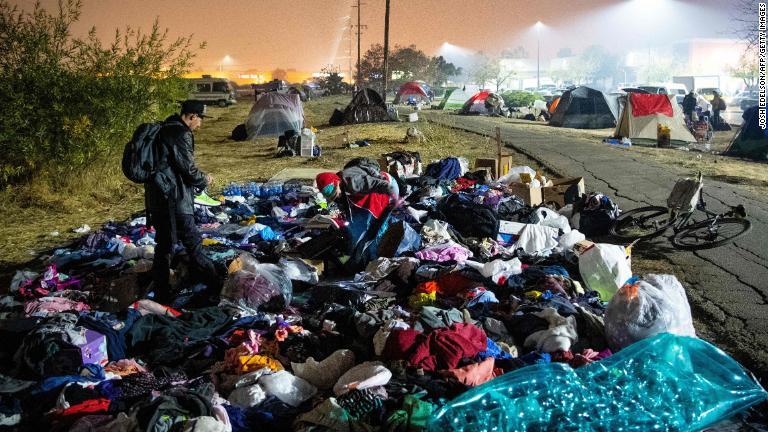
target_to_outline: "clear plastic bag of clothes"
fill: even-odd
[[[605,317],[605,332],[610,347],[615,350],[621,349],[639,340],[664,332],[687,336],[695,336],[690,307],[684,289],[675,276],[650,274],[645,277],[631,284],[624,285],[612,298],[607,307]]]
[[[280,312],[288,306],[292,297],[292,285],[282,268],[273,264],[261,264],[252,256],[243,254],[231,263],[229,269],[229,274],[222,290],[221,297],[239,305],[252,309],[260,309],[266,311]]]
[[[487,430],[514,431],[651,430],[697,431],[768,399],[768,394],[740,365],[721,350],[700,339],[664,333],[639,342],[606,359],[575,369],[563,363],[540,364],[518,369],[468,391],[434,413],[428,425],[430,431],[472,431]]]

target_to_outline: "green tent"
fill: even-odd
[[[757,106],[753,106],[745,111],[742,117],[744,120],[740,130],[729,147],[724,154],[730,156],[740,157],[763,161],[768,160],[768,129],[764,130],[760,128],[759,121],[759,111]]]
[[[446,90],[445,95],[438,107],[438,109],[453,110],[461,109],[466,101],[473,95],[458,88],[453,88],[455,89]]]

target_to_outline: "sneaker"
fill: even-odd
[[[194,203],[199,205],[206,206],[220,206],[221,202],[210,197],[204,191],[197,195],[194,199]]]

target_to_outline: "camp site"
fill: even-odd
[[[11,431],[150,432],[341,431],[767,431],[768,419],[768,139],[765,100],[765,8],[752,0],[459,1],[441,0],[151,2],[147,0],[0,0],[0,216],[0,429]]]

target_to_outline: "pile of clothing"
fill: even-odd
[[[177,295],[171,304],[157,304],[148,291],[155,233],[142,217],[122,223],[110,222],[76,242],[42,257],[40,269],[18,271],[0,305],[0,371],[0,425],[26,430],[121,431],[246,431],[250,430],[353,431],[476,430],[480,426],[548,431],[569,423],[575,428],[614,429],[642,421],[643,429],[686,430],[711,426],[766,400],[768,395],[732,358],[696,337],[684,289],[673,275],[633,276],[625,247],[591,242],[570,223],[569,208],[529,207],[503,184],[493,184],[484,172],[469,172],[462,158],[448,158],[429,165],[424,176],[396,174],[404,202],[388,215],[370,259],[351,274],[344,244],[332,248],[330,239],[345,228],[344,211],[327,202],[310,181],[229,184],[219,206],[195,209],[207,256],[229,271],[218,305],[197,308],[191,300],[204,288],[186,271],[183,254],[177,254],[172,281]],[[609,229],[592,220],[586,226],[591,234]],[[590,197],[596,209],[608,206],[603,195]]]

